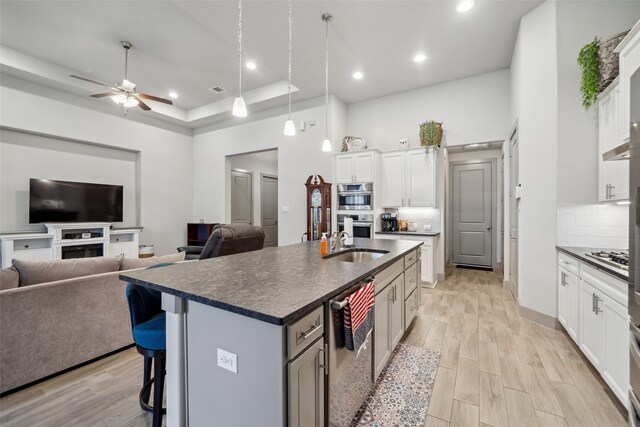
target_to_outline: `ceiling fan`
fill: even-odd
[[[80,76],[72,75],[70,77],[86,81],[109,88],[109,92],[95,94],[89,95],[94,98],[100,98],[109,96],[117,104],[121,104],[127,109],[137,106],[146,111],[152,110],[149,106],[142,101],[142,99],[147,99],[171,105],[174,103],[170,100],[135,91],[136,85],[127,79],[128,61],[128,54],[129,50],[132,46],[131,42],[125,41],[120,42],[125,50],[125,75],[122,83],[117,83],[113,86],[85,78]]]

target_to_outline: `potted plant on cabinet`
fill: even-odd
[[[427,120],[419,125],[420,132],[419,133],[421,144],[427,152],[431,148],[439,148],[442,142],[443,132],[442,122],[437,122],[433,120]]]

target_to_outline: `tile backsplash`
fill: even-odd
[[[423,231],[425,225],[431,226],[431,231],[441,231],[441,218],[440,209],[436,208],[398,208],[398,219],[404,219],[416,222],[417,227],[417,231]]]
[[[578,206],[558,207],[557,233],[558,245],[563,246],[571,246],[595,248],[628,249],[628,205],[582,205]]]

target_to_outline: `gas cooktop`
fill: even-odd
[[[596,252],[590,252],[586,253],[586,256],[596,259],[604,263],[624,270],[628,270],[629,259],[629,255],[628,251],[598,251]]]

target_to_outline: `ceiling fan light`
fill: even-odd
[[[119,94],[111,96],[111,99],[117,104],[123,104],[126,102],[127,98],[124,94]]]
[[[126,79],[124,79],[122,83],[123,90],[124,89],[128,91],[132,91],[134,90],[136,85],[130,81],[129,81]]]
[[[325,152],[330,152],[332,151],[332,147],[331,143],[329,139],[325,139],[323,142],[322,147],[322,151]]]
[[[296,129],[294,124],[292,120],[290,119],[286,121],[284,128],[284,135],[289,136],[295,136],[296,134]]]
[[[125,108],[131,108],[136,106],[139,104],[139,100],[137,98],[133,97],[127,97],[123,104]]]
[[[232,110],[232,114],[237,117],[246,117],[247,115],[247,110],[246,105],[244,100],[241,96],[237,96],[234,101]]]

